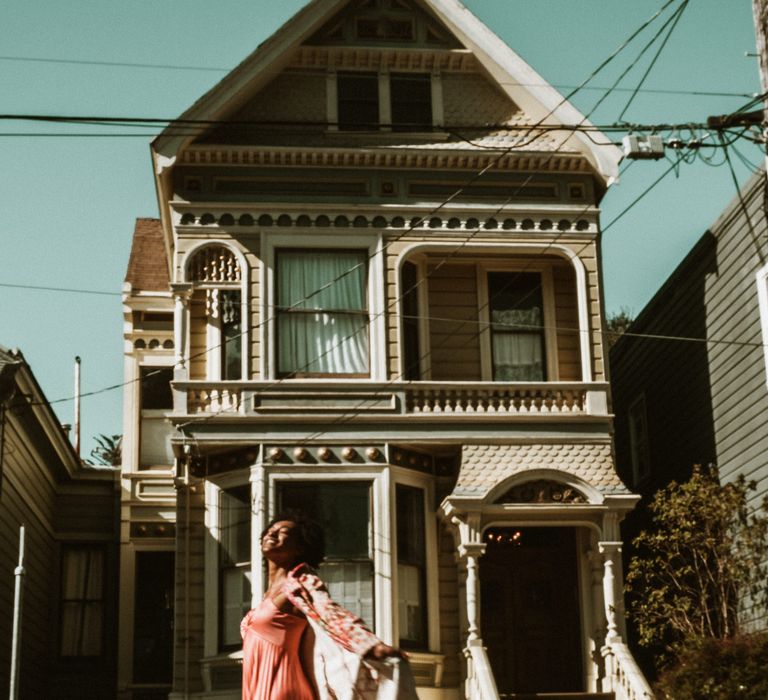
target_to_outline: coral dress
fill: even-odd
[[[243,700],[315,700],[315,693],[303,669],[300,658],[300,641],[307,625],[306,619],[292,614],[281,612],[270,598],[265,598],[259,605],[248,613],[241,623],[241,632],[243,639]]]

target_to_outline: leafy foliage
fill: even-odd
[[[748,496],[757,486],[741,477],[735,483],[719,484],[716,468],[696,465],[689,481],[682,483],[673,482],[657,493],[649,506],[653,524],[632,542],[637,552],[628,569],[627,588],[630,599],[630,612],[638,629],[640,645],[660,650],[660,656],[672,654],[697,640],[732,638],[740,633],[740,607],[746,603],[759,606],[768,605],[768,517],[765,513],[768,498],[764,501],[762,514],[748,508]]]
[[[90,454],[95,463],[106,466],[120,466],[122,457],[121,447],[122,443],[122,435],[106,435],[102,434],[95,438],[97,446],[91,450]]]
[[[749,636],[740,636],[729,639],[701,639],[689,644],[682,649],[676,665],[662,674],[656,686],[658,697],[673,700],[765,700],[768,696],[768,632]]]
[[[605,339],[609,350],[616,343],[621,335],[626,332],[634,320],[631,310],[626,307],[622,306],[619,311],[609,314],[606,319],[605,326]]]

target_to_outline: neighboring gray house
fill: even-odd
[[[21,635],[21,668],[18,685],[21,698],[100,700],[114,697],[116,662],[117,558],[117,473],[82,464],[21,353],[0,348],[0,692],[6,692],[9,682],[14,594],[14,570],[18,564],[19,526],[25,525],[24,592]]]
[[[686,479],[694,463],[716,463],[722,480],[728,482],[741,474],[759,484],[752,501],[756,504],[768,493],[768,246],[765,205],[766,181],[764,171],[755,173],[714,224],[704,234],[633,323],[629,335],[621,337],[609,353],[615,424],[617,466],[625,481],[646,498],[673,479]],[[636,531],[641,510],[625,520],[625,539]],[[640,338],[633,334],[671,337],[676,339]],[[754,621],[765,626],[765,612]]]

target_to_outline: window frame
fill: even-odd
[[[758,306],[763,346],[763,351],[765,367],[765,376],[766,386],[768,389],[768,263],[758,270],[755,276],[756,280],[758,301]]]
[[[370,261],[367,249],[357,248],[338,248],[331,250],[323,248],[305,248],[282,247],[274,249],[274,277],[275,285],[274,292],[275,302],[273,306],[276,325],[279,325],[279,321],[282,314],[317,314],[316,310],[295,310],[283,309],[279,304],[277,285],[279,284],[279,272],[278,268],[280,255],[284,253],[326,253],[330,255],[337,253],[362,254],[365,266],[363,298],[366,306],[357,313],[362,318],[367,318],[366,328],[367,340],[367,358],[368,372],[362,373],[338,373],[306,372],[301,371],[293,372],[281,372],[279,367],[280,337],[279,328],[275,334],[275,341],[274,345],[276,358],[275,373],[278,379],[306,379],[310,378],[323,379],[343,379],[348,378],[369,379],[371,375],[371,328],[370,293],[369,289],[370,281]],[[340,309],[328,310],[324,309],[319,313],[325,313],[332,316],[356,312],[348,309]]]
[[[221,520],[221,493],[227,490],[240,487],[249,486],[252,505],[250,535],[251,607],[257,604],[260,598],[256,593],[256,582],[254,578],[256,545],[254,541],[258,536],[255,527],[256,516],[254,512],[255,492],[253,481],[248,472],[239,471],[209,477],[205,482],[205,525],[208,536],[205,541],[204,559],[206,563],[204,578],[204,648],[205,656],[212,658],[219,657],[242,658],[242,648],[223,645],[221,637],[222,602],[220,552]]]
[[[192,317],[191,305],[197,303],[207,304],[206,294],[210,291],[239,291],[240,335],[240,378],[224,380],[225,339],[221,313],[215,318],[205,313],[206,336],[205,371],[205,381],[244,381],[250,377],[250,326],[248,296],[250,270],[242,253],[228,241],[217,239],[210,239],[186,251],[182,264],[185,283],[190,285],[189,300],[186,305],[185,321],[184,325],[185,331],[183,359],[189,361],[192,352],[190,332]],[[190,267],[196,256],[205,249],[221,247],[233,254],[240,269],[240,282],[194,280],[191,275]],[[202,299],[196,299],[198,290],[203,292]],[[219,352],[210,352],[217,348]]]
[[[103,658],[106,651],[107,629],[106,619],[107,607],[108,552],[106,546],[98,543],[78,542],[64,542],[60,544],[59,557],[59,587],[57,592],[58,600],[58,618],[57,657],[64,662],[73,663]],[[99,652],[95,654],[63,654],[64,609],[66,603],[76,603],[83,605],[99,603],[100,607],[100,623]],[[96,598],[85,597],[81,598],[65,598],[64,586],[66,553],[77,551],[99,552],[101,556],[101,585],[100,596]]]
[[[435,129],[440,128],[444,120],[443,111],[442,84],[441,73],[437,71],[415,71],[399,70],[393,72],[399,77],[409,74],[424,76],[428,76],[430,91],[430,104],[431,118],[426,130],[409,130],[396,127],[392,120],[391,73],[387,68],[377,71],[348,69],[344,70],[329,69],[326,84],[326,106],[328,130],[347,134],[357,132],[370,133],[395,132],[399,134],[406,133],[434,133]],[[346,76],[353,73],[374,74],[378,75],[378,125],[372,125],[370,129],[346,128],[341,124],[339,106],[340,102],[338,77],[340,73]]]
[[[480,329],[480,341],[481,373],[482,381],[505,381],[493,379],[492,337],[488,284],[488,275],[492,272],[503,272],[536,273],[541,275],[544,358],[546,377],[541,383],[559,381],[558,351],[553,278],[552,265],[546,262],[524,263],[507,263],[492,261],[482,261],[477,264],[477,282]]]
[[[363,377],[353,375],[305,377],[287,377],[280,381],[293,382],[333,381],[356,382],[382,381],[386,380],[386,349],[385,284],[383,236],[381,232],[365,234],[352,231],[334,236],[298,234],[291,235],[262,233],[262,255],[260,261],[260,279],[264,282],[263,292],[260,296],[259,316],[267,321],[261,324],[258,330],[260,346],[264,349],[260,354],[259,376],[267,380],[277,380],[277,316],[275,312],[277,292],[276,283],[276,253],[280,250],[365,250],[368,263],[367,276],[367,305],[369,321],[369,374]]]

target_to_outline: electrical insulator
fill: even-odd
[[[623,151],[626,158],[631,159],[651,159],[656,160],[664,157],[664,143],[661,135],[633,135],[631,134],[624,137],[622,141]]]

